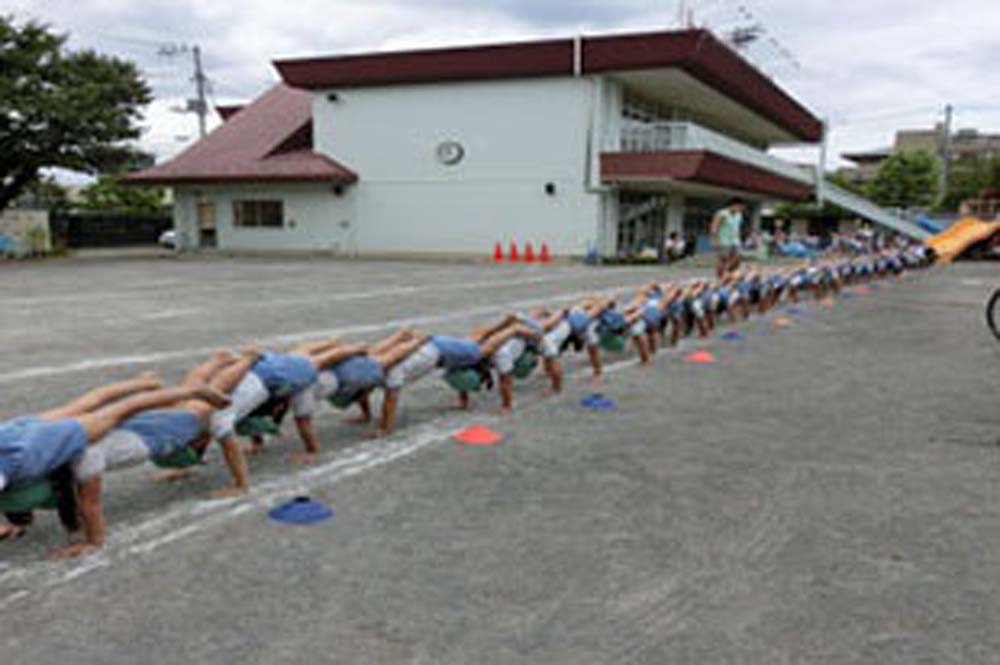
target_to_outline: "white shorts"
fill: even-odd
[[[597,347],[600,342],[599,327],[600,323],[595,319],[586,329],[584,333],[584,342],[587,347]]]
[[[141,465],[149,460],[149,448],[137,433],[121,429],[114,429],[94,445],[88,447],[84,454],[74,466],[74,471],[76,478],[79,482],[84,482],[106,471],[132,467]]]
[[[647,332],[647,327],[645,321],[641,318],[631,325],[629,330],[629,334],[633,337],[639,337],[643,335]]]
[[[436,345],[431,342],[427,342],[413,353],[390,370],[386,376],[385,385],[387,389],[398,390],[408,383],[418,380],[436,368],[440,359],[440,352]]]
[[[334,372],[327,370],[322,370],[318,372],[316,383],[312,387],[297,394],[291,399],[291,407],[295,416],[299,418],[307,418],[312,416],[315,412],[317,404],[327,399],[339,390],[339,380]]]
[[[525,351],[527,347],[526,341],[520,337],[514,337],[503,344],[493,355],[491,359],[493,365],[499,375],[503,376],[508,375],[513,373],[515,363]]]
[[[569,337],[571,333],[571,328],[567,320],[561,321],[544,336],[541,343],[541,351],[544,358],[555,358],[559,356],[561,347]]]
[[[691,311],[696,319],[701,319],[705,318],[705,311],[702,303],[700,298],[691,303]]]
[[[232,404],[225,409],[212,413],[209,429],[214,439],[221,442],[234,434],[236,425],[268,401],[270,395],[263,383],[253,372],[248,372],[241,381],[231,395]]]

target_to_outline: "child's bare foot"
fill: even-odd
[[[243,447],[243,451],[245,455],[250,456],[256,456],[261,454],[264,449],[264,445],[255,444],[251,444]]]
[[[23,527],[10,524],[0,525],[0,541],[8,540],[15,541],[19,539],[25,535],[26,529]]]
[[[151,370],[140,373],[136,376],[134,380],[143,386],[149,389],[155,389],[163,387],[163,381],[157,372]]]
[[[247,493],[247,488],[230,487],[210,492],[209,497],[213,499],[223,499],[239,497]]]
[[[58,548],[52,552],[51,557],[54,560],[61,560],[81,557],[95,552],[99,549],[98,546],[85,542],[72,543],[62,547]]]
[[[204,384],[200,385],[196,385],[192,387],[192,397],[202,400],[217,408],[223,408],[227,407],[231,404],[231,400],[228,396],[209,386]]]
[[[367,416],[363,415],[351,416],[343,419],[344,424],[357,425],[361,425],[369,423],[371,420],[371,416]]]
[[[162,483],[170,483],[182,481],[187,479],[193,475],[192,471],[188,469],[176,469],[157,473],[153,475],[153,482]]]
[[[296,464],[303,465],[314,465],[317,460],[316,453],[305,452],[303,453],[295,453],[291,455],[291,461]]]
[[[240,348],[239,351],[240,355],[247,358],[258,358],[262,353],[261,347],[257,345],[250,345]]]

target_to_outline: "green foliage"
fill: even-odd
[[[110,175],[101,175],[96,182],[89,185],[80,192],[81,199],[78,206],[82,209],[93,211],[111,211],[126,212],[134,214],[155,214],[160,213],[164,210],[163,197],[164,193],[162,189],[148,187],[126,186],[120,183],[118,177]]]
[[[38,179],[39,169],[56,166],[83,172],[94,173],[116,168],[135,156],[126,142],[138,138],[141,108],[152,100],[150,91],[134,63],[88,50],[72,52],[65,49],[66,36],[53,33],[46,25],[31,21],[18,25],[12,17],[0,16],[0,212],[29,185]]]
[[[949,178],[948,189],[940,207],[944,210],[956,211],[964,200],[977,198],[983,190],[1000,188],[1000,157],[991,160],[981,159],[972,159],[955,162],[952,166]]]
[[[52,177],[41,177],[26,187],[25,192],[30,199],[31,203],[37,207],[46,209],[52,212],[59,212],[67,210],[71,207],[67,190]]]
[[[939,163],[936,157],[925,151],[913,151],[895,153],[881,165],[873,180],[868,184],[867,195],[876,203],[884,206],[901,208],[930,207],[938,198]]]

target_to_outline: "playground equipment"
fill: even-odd
[[[972,217],[959,220],[947,230],[932,237],[926,241],[927,246],[935,251],[938,261],[942,263],[949,263],[961,257],[977,244],[990,239],[1000,231],[1000,222],[986,222]]]

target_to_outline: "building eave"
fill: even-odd
[[[286,83],[294,87],[312,90],[518,78],[570,76],[649,69],[680,68],[723,95],[770,120],[796,138],[810,142],[821,141],[823,130],[821,121],[770,79],[706,30],[676,31],[589,37],[531,42],[284,60],[275,61],[274,65]],[[577,43],[580,47],[579,71],[576,63]]]
[[[672,180],[693,182],[793,201],[807,201],[813,194],[813,188],[806,184],[706,150],[670,151],[631,153],[602,153],[601,158],[601,178],[605,183],[635,183],[662,180]]]

